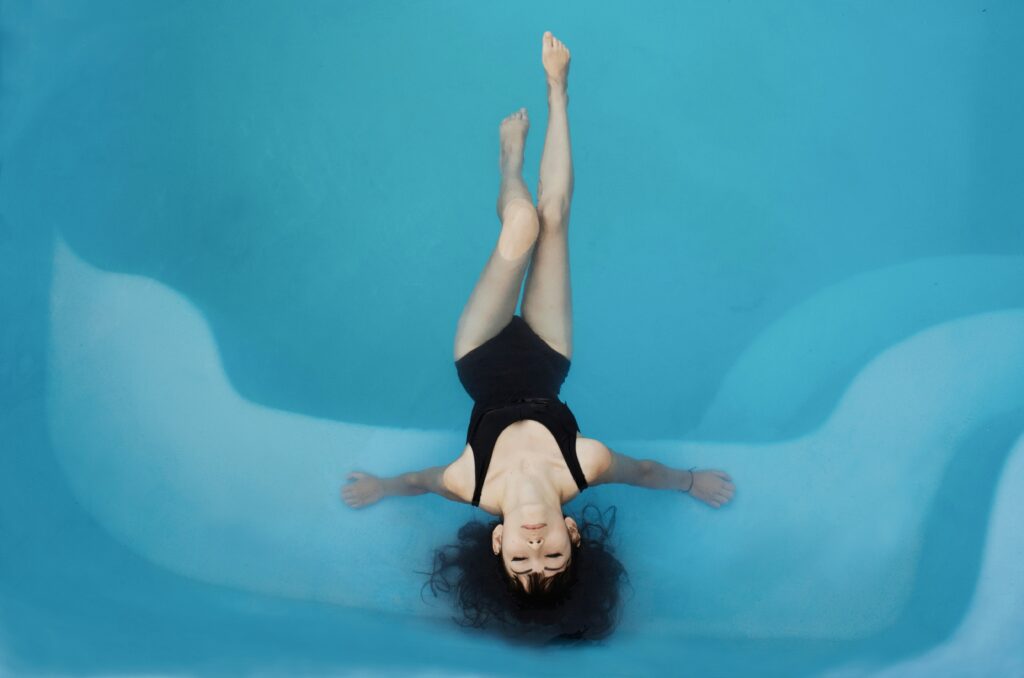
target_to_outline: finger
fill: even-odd
[[[723,471],[719,470],[714,470],[713,473],[726,480],[731,480],[731,476],[727,473]]]
[[[350,481],[353,480],[357,480],[365,478],[366,474],[362,472],[352,471],[354,472],[349,473],[347,477]]]
[[[708,503],[714,508],[719,508],[720,506],[721,505],[717,502],[712,500]]]

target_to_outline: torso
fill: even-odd
[[[532,470],[547,474],[558,490],[563,504],[578,496],[579,489],[567,466],[555,437],[541,422],[525,418],[506,427],[497,438],[485,478],[479,506],[490,514],[501,515],[496,502],[504,493],[504,482],[509,470],[517,469]],[[475,470],[472,446],[467,443],[461,455],[444,470],[443,479],[446,488],[467,503],[471,501],[475,487]],[[596,440],[583,437],[577,433],[576,444],[577,457],[588,483],[597,478],[610,462],[608,448]]]

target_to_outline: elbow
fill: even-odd
[[[640,479],[640,484],[649,488],[656,479],[655,476],[657,472],[655,463],[650,460],[643,460],[638,462],[638,468]]]

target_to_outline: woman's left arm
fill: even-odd
[[[342,498],[352,508],[361,508],[370,505],[386,497],[401,496],[413,496],[431,492],[450,500],[465,503],[463,499],[452,492],[445,486],[443,477],[446,466],[437,466],[405,473],[392,477],[379,477],[368,473],[355,471],[348,475],[349,483],[342,488]]]
[[[735,491],[735,487],[730,476],[722,470],[697,470],[675,469],[650,459],[639,460],[606,448],[609,452],[607,467],[589,484],[594,485],[604,483],[621,483],[651,489],[677,490],[688,494],[714,507],[718,508],[731,500]]]

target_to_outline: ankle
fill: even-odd
[[[547,78],[548,98],[567,98],[567,81],[563,79],[557,79],[549,76]]]
[[[502,179],[502,183],[523,183],[522,174],[524,161],[522,157],[510,156],[503,156],[499,164]]]

